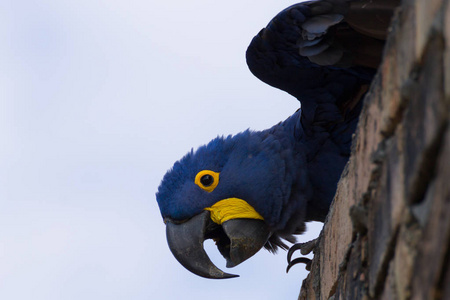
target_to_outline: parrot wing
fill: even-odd
[[[344,115],[359,115],[359,109],[354,114],[349,114],[366,92],[371,81],[382,58],[383,49],[393,11],[399,4],[398,0],[359,1],[339,0],[324,0],[299,3],[289,7],[281,12],[263,29],[251,41],[246,54],[247,63],[252,73],[263,82],[287,92],[297,98],[302,103],[302,124],[307,127],[314,124],[335,122]],[[322,116],[315,115],[319,105],[319,112]]]

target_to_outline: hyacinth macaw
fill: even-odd
[[[350,154],[352,136],[355,131],[364,96],[380,62],[389,23],[394,9],[399,1],[379,0],[324,0],[300,3],[287,8],[281,12],[253,38],[246,53],[247,64],[254,75],[271,86],[284,90],[301,101],[301,108],[283,122],[263,131],[245,131],[233,136],[219,137],[181,158],[165,175],[155,195],[165,224],[169,247],[177,260],[186,268],[197,275],[209,278],[229,278],[237,276],[223,272],[212,263],[203,248],[204,239],[213,239],[229,268],[238,265],[264,247],[273,253],[279,248],[287,249],[283,239],[294,243],[294,235],[303,233],[307,221],[324,221],[335,193],[338,181]]]

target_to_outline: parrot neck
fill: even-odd
[[[301,154],[296,159],[298,170],[305,170],[308,188],[304,186],[304,176],[297,176],[301,182],[293,183],[299,187],[306,198],[306,206],[305,221],[324,221],[336,191],[339,179],[350,156],[352,140],[352,136],[355,131],[363,101],[358,101],[350,111],[343,114],[337,105],[321,104],[306,106],[307,112],[299,110],[286,120],[278,125],[284,127],[288,131],[295,141],[292,145],[294,152]]]
[[[354,132],[355,132],[363,102],[361,93],[358,97],[350,109],[347,108],[343,109],[337,105],[331,109],[327,107],[328,111],[324,112],[324,108],[319,105],[316,108],[316,112],[310,120],[303,120],[303,113],[299,123],[302,128],[307,128],[307,132],[303,135],[301,140],[307,150],[307,168],[313,191],[312,197],[308,203],[307,220],[324,221],[336,191],[338,182],[351,154],[351,148]],[[309,121],[311,124],[305,124]]]

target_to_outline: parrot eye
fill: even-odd
[[[212,183],[213,185],[214,179],[211,175],[207,174],[208,175],[203,175],[200,180],[200,182],[203,186],[207,187],[211,185]]]
[[[219,174],[220,173],[209,170],[203,170],[198,173],[195,178],[195,182],[199,187],[208,192],[212,192],[217,186],[219,182]]]

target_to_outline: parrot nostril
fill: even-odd
[[[214,180],[214,179],[211,175],[207,174],[207,175],[202,176],[200,180],[201,183],[206,187],[211,186],[213,184]]]

